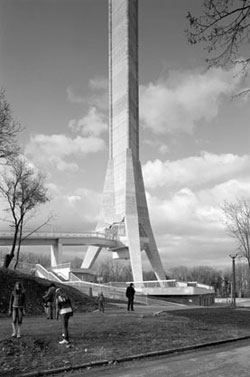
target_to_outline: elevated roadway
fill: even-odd
[[[39,245],[57,245],[60,240],[60,245],[68,246],[85,245],[89,245],[106,247],[110,247],[110,248],[119,246],[121,244],[113,238],[107,237],[105,234],[97,232],[71,233],[51,233],[35,232],[27,237],[27,239],[25,235],[23,236],[22,245],[32,245],[30,246]],[[9,233],[0,233],[0,246],[7,246],[12,245],[13,239],[13,234]]]
[[[51,267],[56,266],[61,264],[62,262],[63,246],[82,246],[89,245],[97,247],[100,251],[103,248],[110,248],[110,249],[119,247],[122,244],[114,238],[109,235],[103,233],[95,232],[73,233],[52,233],[35,232],[29,235],[23,235],[22,246],[46,246],[46,245],[51,247]],[[8,246],[12,245],[13,241],[13,233],[2,232],[0,235],[0,246]]]

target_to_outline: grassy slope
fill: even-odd
[[[26,292],[27,310],[27,315],[38,315],[43,313],[44,311],[42,300],[42,297],[47,289],[51,282],[47,280],[21,273],[10,270],[6,270],[0,267],[0,316],[5,315],[8,311],[10,295],[16,281],[20,280],[23,284]],[[72,301],[73,306],[76,311],[88,311],[93,310],[96,306],[95,300],[84,294],[80,292],[76,289],[71,287],[64,286],[64,288],[68,293]],[[61,285],[56,282],[56,286],[58,287]]]
[[[215,307],[209,308],[185,309],[160,313],[156,317],[151,313],[141,314],[136,312],[128,312],[124,309],[111,308],[104,313],[94,312],[95,306],[92,300],[73,289],[69,288],[74,303],[79,309],[70,320],[69,332],[72,343],[71,349],[58,344],[61,332],[60,320],[47,321],[45,315],[31,315],[24,318],[23,327],[23,335],[21,339],[10,338],[11,328],[11,321],[6,315],[2,315],[0,330],[0,375],[8,377],[20,376],[21,373],[81,364],[105,359],[112,360],[126,356],[159,350],[163,350],[236,337],[250,335],[250,310],[244,309],[219,308]],[[0,271],[0,284],[1,288],[0,295],[2,304],[2,313],[5,311],[9,294],[12,287],[17,278],[22,278],[29,297],[29,303],[30,313],[39,314],[37,309],[41,304],[40,298],[49,283],[42,279],[36,279],[21,275],[17,276],[11,272]]]

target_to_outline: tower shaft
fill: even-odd
[[[148,258],[156,275],[159,280],[165,280],[165,275],[155,241],[150,222],[139,156],[138,73],[138,0],[109,0],[109,158],[104,188],[101,220],[98,228],[104,224],[118,224],[118,237],[120,229],[124,229],[123,238],[124,245],[128,248],[134,281],[143,281],[141,250],[145,250]],[[90,267],[94,262],[100,250],[90,247],[87,252],[82,267]]]

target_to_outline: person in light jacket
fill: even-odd
[[[17,281],[11,294],[9,304],[9,315],[12,315],[12,337],[15,337],[20,338],[21,336],[21,328],[23,316],[25,315],[26,305],[26,301],[25,292],[22,283],[19,281]]]
[[[62,324],[62,335],[63,339],[58,343],[60,344],[69,344],[69,334],[68,330],[69,320],[72,315],[73,317],[73,310],[70,298],[68,297],[66,293],[62,288],[57,288],[56,291],[55,300],[56,298],[56,316],[57,320],[60,316]]]

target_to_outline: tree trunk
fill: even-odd
[[[23,226],[23,216],[21,220],[20,219],[19,232],[19,237],[17,241],[18,245],[16,256],[16,262],[14,266],[14,269],[16,269],[19,261],[19,257],[21,245],[22,240]]]
[[[7,268],[8,268],[11,262],[15,255],[15,251],[17,240],[17,238],[19,230],[19,225],[17,224],[15,224],[15,230],[14,234],[13,241],[10,253],[5,255],[4,267]]]
[[[7,269],[9,266],[14,256],[14,254],[6,254],[5,257],[3,267]]]
[[[18,246],[16,256],[16,262],[14,266],[14,269],[16,269],[19,262],[19,258],[21,243],[21,238],[19,238],[18,242]]]

